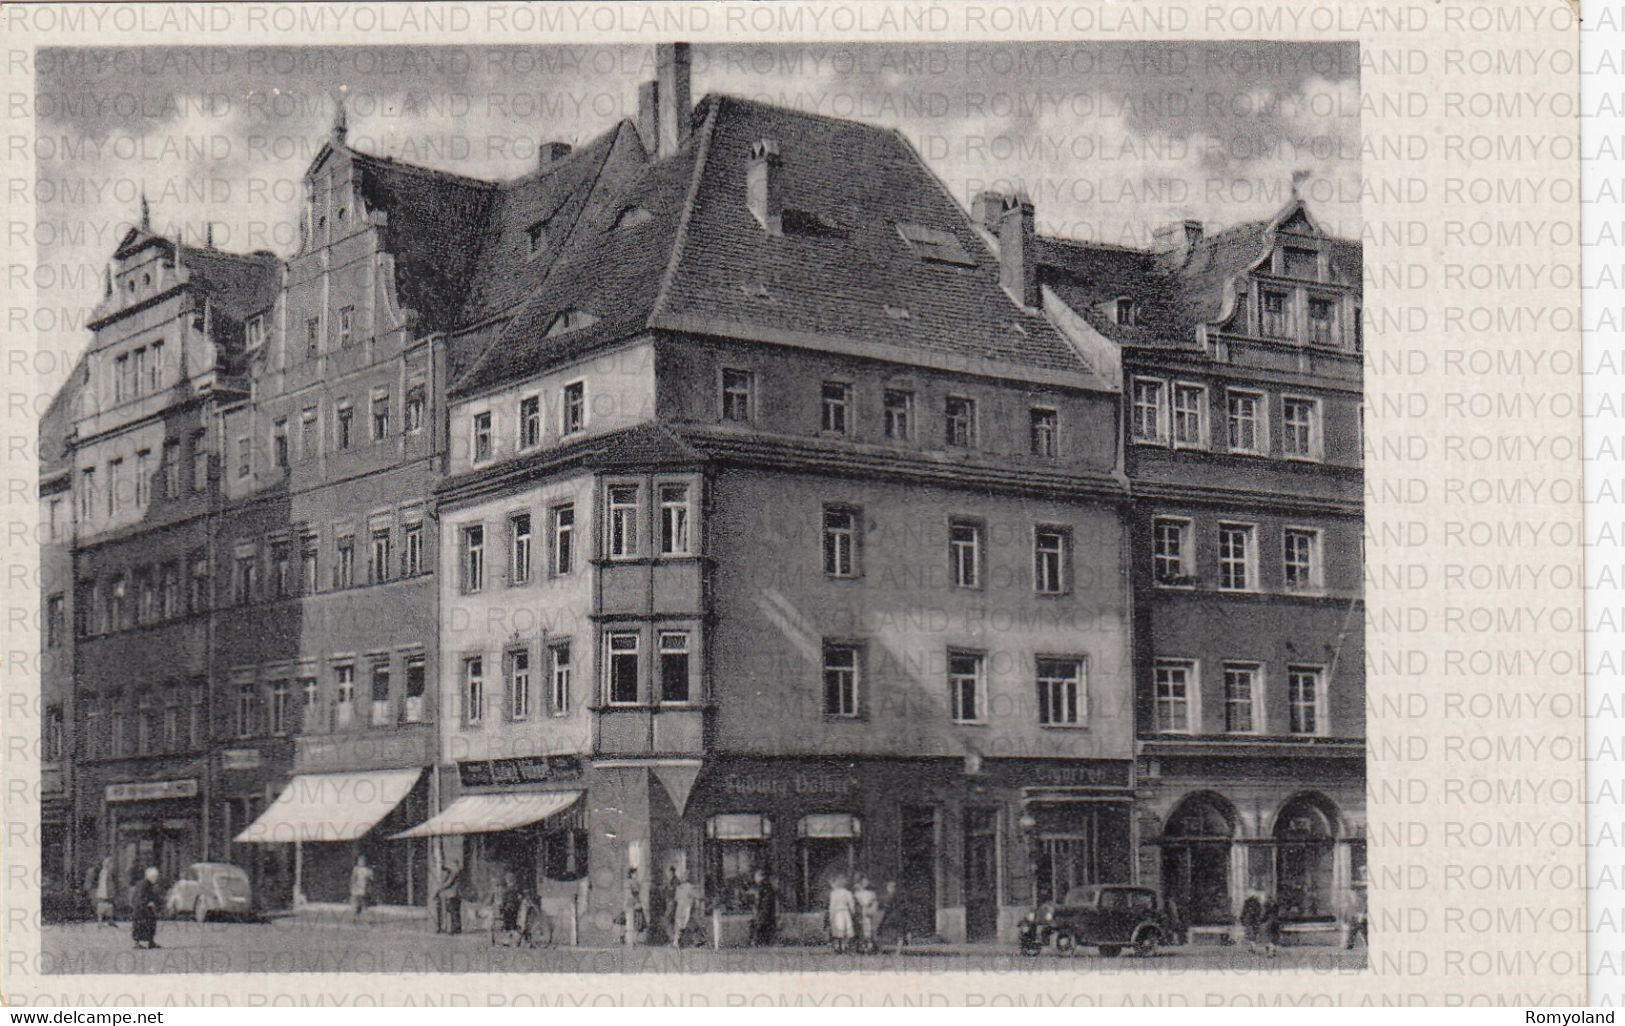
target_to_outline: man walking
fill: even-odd
[[[350,895],[354,916],[359,920],[370,901],[374,872],[368,865],[365,855],[359,855],[352,871],[350,885]]]
[[[129,896],[132,913],[132,939],[136,948],[157,949],[155,938],[160,903],[162,899],[158,884],[159,872],[158,867],[148,867],[143,876],[131,888]]]
[[[460,866],[448,865],[442,866],[438,889],[436,893],[439,903],[440,915],[438,919],[438,931],[450,935],[461,934]]]
[[[672,947],[681,948],[684,935],[688,929],[694,912],[699,900],[699,889],[683,875],[676,877],[678,881],[671,900],[673,917],[671,943]]]

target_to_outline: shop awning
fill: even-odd
[[[528,793],[471,794],[459,797],[440,813],[418,826],[394,835],[394,839],[500,832],[528,825],[556,815],[571,807],[582,795],[581,790]]]
[[[236,843],[272,843],[352,841],[366,834],[405,798],[421,776],[421,768],[297,775],[253,823],[236,836]]]

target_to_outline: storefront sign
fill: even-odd
[[[1129,762],[1093,761],[1059,763],[1047,763],[1009,768],[1002,775],[1012,783],[1029,787],[1118,787],[1125,788],[1130,786],[1130,766]]]
[[[223,770],[249,770],[258,768],[261,764],[261,753],[258,748],[251,749],[226,749],[221,752],[221,765]]]
[[[846,773],[828,773],[804,770],[776,772],[765,770],[761,772],[737,771],[720,782],[721,790],[735,798],[835,795],[845,796],[855,789],[856,781]]]
[[[105,800],[109,802],[179,799],[192,798],[198,796],[198,782],[195,778],[180,780],[122,783],[109,784],[106,789]]]
[[[465,761],[458,764],[461,784],[468,787],[551,782],[561,780],[579,780],[583,774],[582,760],[575,756],[537,756],[480,761]]]

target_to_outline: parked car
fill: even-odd
[[[1164,905],[1156,891],[1149,888],[1124,885],[1085,885],[1072,888],[1060,902],[1046,902],[1023,919],[1018,928],[1018,938],[1023,954],[1036,955],[1052,943],[1058,953],[1069,954],[1080,946],[1095,946],[1103,956],[1112,957],[1131,945],[1139,956],[1150,957],[1176,936]]]
[[[255,915],[250,883],[247,873],[235,865],[224,863],[200,862],[188,866],[172,886],[166,898],[165,907],[169,914],[175,916],[190,914],[199,922],[205,922],[212,915],[230,915],[248,918]]]

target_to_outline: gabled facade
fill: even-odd
[[[1044,285],[1079,328],[1111,340],[1121,350],[1126,468],[1134,494],[1131,568],[1134,581],[1139,879],[1157,884],[1201,927],[1232,924],[1249,892],[1276,897],[1288,921],[1334,932],[1364,879],[1365,812],[1361,286],[1360,246],[1326,234],[1296,198],[1272,218],[1205,237],[1195,221],[1163,228],[1150,253],[1044,239]]]

